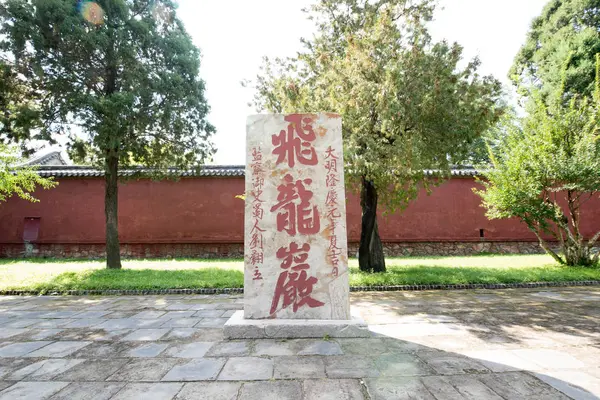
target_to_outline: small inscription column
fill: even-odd
[[[347,245],[341,116],[334,114],[316,114],[268,114],[249,116],[247,122],[247,145],[245,219],[245,250],[244,317],[248,319],[303,319],[350,320]]]

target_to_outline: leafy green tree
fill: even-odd
[[[471,143],[499,117],[502,108],[498,102],[501,92],[500,83],[491,77],[481,77],[477,72],[479,63],[476,59],[461,67],[462,48],[457,44],[433,43],[426,26],[434,11],[433,1],[389,0],[320,0],[307,11],[316,24],[318,33],[310,40],[303,40],[305,50],[292,59],[267,61],[256,81],[255,104],[259,111],[279,112],[326,111],[340,113],[343,118],[343,135],[348,183],[360,190],[363,215],[359,259],[360,269],[364,271],[385,271],[385,262],[377,225],[377,208],[380,201],[391,211],[404,207],[417,195],[419,187],[431,185],[422,170],[433,167],[447,176],[451,165],[467,157]]]
[[[18,155],[18,151],[13,147],[0,143],[0,201],[5,201],[9,198],[14,195],[31,202],[39,202],[32,194],[36,189],[39,186],[45,189],[49,189],[54,187],[58,184],[51,178],[43,178],[38,175],[34,167],[23,164],[23,160]]]
[[[561,88],[563,77],[561,73],[565,59],[572,53],[566,72],[565,92],[568,96],[578,94],[591,97],[594,92],[594,75],[595,55],[600,52],[600,0],[551,0],[543,9],[542,14],[533,21],[525,43],[519,51],[509,74],[514,83],[519,87],[524,95],[532,86],[538,89],[544,100]]]
[[[0,139],[3,143],[16,139],[20,139],[29,138],[33,130],[39,127],[40,118],[36,103],[40,98],[36,90],[28,86],[26,81],[20,78],[13,64],[0,56]]]
[[[579,95],[573,95],[566,105],[564,101],[564,89],[545,101],[540,93],[534,91],[534,101],[530,102],[527,116],[518,124],[511,126],[507,137],[492,153],[493,168],[484,173],[483,190],[475,191],[481,196],[489,219],[516,217],[525,223],[538,239],[542,248],[561,264],[586,266],[597,264],[600,253],[594,253],[594,246],[600,237],[600,231],[587,240],[580,230],[582,204],[592,198],[597,198],[600,193],[600,53],[597,57],[598,75],[594,99]],[[549,237],[561,244],[562,254],[555,252],[544,238]]]
[[[495,148],[504,140],[507,135],[507,127],[516,119],[516,111],[507,108],[507,110],[496,124],[492,125],[471,143],[469,151],[465,159],[458,163],[458,166],[469,167],[475,167],[481,169],[487,168],[491,165],[490,152],[490,147]]]
[[[41,127],[35,133],[36,139],[51,140],[60,134],[68,137],[71,156],[77,160],[92,160],[105,171],[105,204],[107,268],[121,268],[118,229],[118,184],[119,168],[135,165],[142,165],[161,172],[170,166],[182,168],[199,165],[214,152],[209,139],[215,128],[205,120],[209,109],[204,96],[204,82],[199,78],[200,54],[176,14],[176,6],[172,0],[100,0],[96,2],[69,0],[7,0],[0,5],[0,50],[32,88],[37,88],[41,99],[37,104]]]

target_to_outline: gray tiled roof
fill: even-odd
[[[451,176],[469,176],[474,177],[472,176],[477,176],[481,173],[480,172],[474,168],[470,167],[464,167],[460,168],[455,168],[451,169]],[[439,170],[426,170],[424,171],[426,176],[434,176],[439,175]]]
[[[24,162],[22,165],[35,166],[45,166],[58,167],[67,166],[68,162],[64,159],[60,151],[53,150],[53,151],[43,153],[35,155],[31,158]]]
[[[245,175],[244,165],[205,165],[199,171],[191,170],[182,170],[170,169],[169,173],[177,176],[184,177],[200,176],[201,177],[241,177]],[[40,166],[37,171],[41,176],[48,177],[104,177],[104,171],[88,166]],[[462,176],[467,177],[480,175],[476,169],[469,167],[463,168],[456,168],[451,170],[451,176],[459,177]],[[142,175],[152,173],[149,169],[138,168],[136,169],[124,169],[119,172],[119,176],[125,176]],[[440,172],[436,170],[424,170],[426,176],[436,176]]]
[[[38,168],[38,174],[45,177],[104,177],[104,171],[90,166],[43,166]],[[185,170],[169,169],[167,173],[182,177],[192,176],[219,177],[235,177],[244,176],[244,166],[208,165],[197,171],[193,170]],[[150,174],[153,170],[142,168],[131,168],[118,171],[120,176],[124,176],[145,175]]]

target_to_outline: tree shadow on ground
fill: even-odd
[[[351,350],[344,363],[364,368],[364,372],[349,367],[343,372],[354,371],[358,373],[341,376],[347,378],[354,377],[363,379],[371,400],[398,400],[402,399],[447,400],[467,399],[488,400],[504,399],[509,400],[550,399],[596,399],[599,392],[593,393],[577,383],[583,380],[586,387],[585,373],[579,370],[560,369],[546,372],[544,366],[527,360],[527,354],[518,355],[502,350],[477,350],[466,353],[449,351],[382,334],[375,333],[373,338],[363,340],[369,348],[368,356],[353,355]],[[356,352],[357,344],[355,339],[337,339],[347,355],[350,345]],[[327,366],[335,363],[334,359],[325,361]]]
[[[176,361],[188,374],[197,374],[185,379],[203,381],[207,378],[196,358],[211,358],[244,366],[230,369],[241,375],[234,380],[245,381],[243,374],[270,368],[260,382],[240,382],[239,398],[244,398],[244,389],[261,385],[261,398],[283,398],[277,390],[295,385],[300,394],[292,399],[302,399],[302,390],[319,388],[322,394],[339,399],[357,399],[367,386],[370,400],[405,399],[443,400],[530,399],[588,399],[597,398],[600,388],[593,386],[600,360],[600,339],[596,332],[598,311],[587,316],[588,307],[600,299],[599,289],[561,289],[553,292],[536,290],[368,293],[354,293],[351,301],[370,325],[372,337],[353,339],[245,340],[223,343],[222,325],[226,317],[206,318],[210,325],[197,325],[199,317],[190,316],[198,310],[202,313],[227,312],[242,308],[241,297],[230,295],[83,297],[0,297],[6,319],[39,318],[24,313],[42,313],[41,318],[67,323],[79,317],[73,315],[98,305],[94,310],[113,314],[97,320],[88,328],[69,328],[65,325],[42,340],[67,342],[86,341],[91,343],[65,358],[85,360],[92,365],[122,360],[127,370],[139,369],[141,373],[129,381],[163,381],[169,368],[148,378],[141,365],[161,365]],[[136,327],[123,330],[123,326],[101,327],[107,320],[119,325],[143,310],[152,314],[168,314],[171,310],[194,310],[173,313],[173,320],[146,318],[143,326],[170,330],[161,324],[189,326],[182,321],[189,318],[194,328],[185,329],[189,336],[164,335],[145,342],[140,346],[155,342],[166,346],[164,352],[150,357],[132,357],[130,351],[140,343],[125,339]],[[573,318],[592,319],[565,337],[555,337],[557,326],[545,317],[537,326],[533,317],[549,309],[557,319],[570,312]],[[189,344],[212,347],[195,358],[179,358],[167,350]],[[9,338],[12,343],[39,340],[40,329],[32,328]],[[487,319],[504,312],[525,313],[501,323],[493,323]],[[4,366],[12,373],[13,359],[0,357],[0,372]],[[70,382],[74,380],[68,369],[63,375],[57,375],[53,380]],[[93,382],[106,381],[106,377],[98,377],[98,370],[91,370],[89,380]],[[72,315],[59,317],[42,316],[55,311],[70,311]],[[584,308],[569,307],[557,308],[555,303],[586,304]],[[14,382],[10,381],[3,395],[7,395]],[[11,380],[0,375],[0,385]],[[27,358],[32,363],[39,359]],[[36,381],[29,376],[25,381]]]
[[[522,290],[494,291],[393,293],[362,293],[353,295],[353,303],[366,318],[375,337],[403,348],[414,348],[418,359],[424,354],[426,364],[440,374],[468,374],[487,385],[503,386],[498,383],[506,379],[504,391],[497,393],[505,398],[562,398],[530,393],[529,397],[514,391],[518,388],[526,393],[536,378],[551,384],[573,398],[594,399],[600,395],[600,333],[597,328],[600,320],[600,311],[596,304],[600,297],[600,290],[564,289],[558,291]],[[451,391],[446,381],[442,386]],[[482,395],[469,398],[488,398]]]
[[[78,272],[65,272],[55,276],[48,280],[32,286],[36,289],[46,293],[57,292],[64,292],[70,290],[149,290],[203,288],[237,288],[243,286],[243,271],[214,268],[204,268],[195,270],[190,269],[178,270],[133,269],[111,270],[106,269],[98,270],[89,270]]]

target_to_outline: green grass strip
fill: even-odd
[[[105,270],[102,261],[61,260],[33,260],[0,260],[0,291],[20,290],[41,293],[64,292],[76,290],[145,290],[219,288],[243,288],[243,260],[125,260],[123,270]],[[503,256],[487,256],[450,257],[391,258],[387,260],[388,271],[384,273],[370,274],[359,272],[356,260],[350,260],[350,286],[358,286],[439,285],[495,284],[542,282],[562,282],[600,280],[600,268],[566,267],[555,264],[545,255]]]

